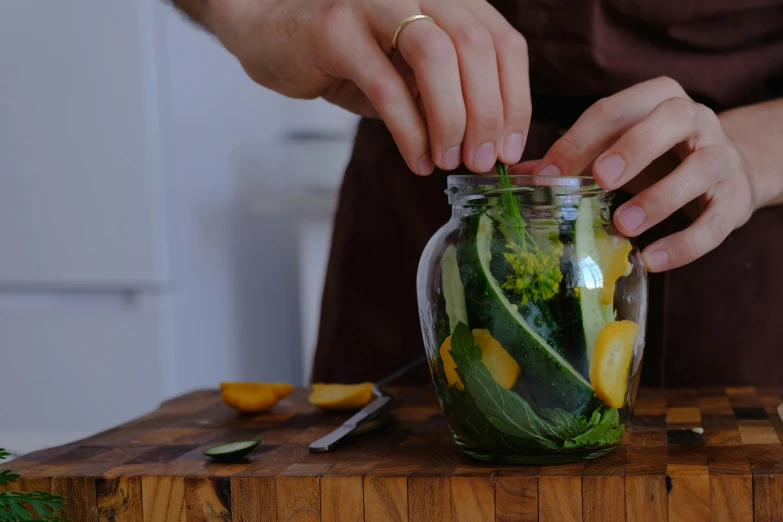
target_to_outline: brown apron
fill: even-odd
[[[494,4],[529,41],[533,121],[524,159],[540,158],[555,139],[595,100],[661,74],[677,79],[692,97],[717,111],[783,96],[783,0],[500,0]],[[382,121],[361,121],[352,158],[346,172],[340,196],[324,294],[318,345],[312,377],[313,381],[352,382],[379,379],[423,353],[415,285],[418,260],[427,241],[451,216],[445,193],[445,172],[422,178],[409,172]],[[783,207],[760,210],[744,227],[734,232],[720,247],[695,263],[664,274],[651,276],[650,318],[642,377],[643,385],[677,387],[704,385],[783,385]],[[684,216],[676,215],[638,239],[640,246],[689,224]],[[429,379],[426,368],[409,380]]]

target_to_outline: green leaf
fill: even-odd
[[[56,512],[62,511],[65,505],[63,497],[46,492],[38,491],[31,492],[13,491],[0,492],[0,522],[61,522],[61,518]],[[19,476],[9,470],[0,471],[0,485],[4,485],[18,480]],[[6,458],[10,455],[4,450],[0,448],[0,460]]]
[[[453,385],[449,390],[449,401],[452,406],[449,410],[450,420],[459,426],[459,433],[468,443],[479,446],[487,443],[487,425],[483,422],[481,413],[476,406],[470,396]]]
[[[617,409],[602,406],[594,411],[589,422],[586,430],[579,434],[565,441],[564,449],[574,449],[586,447],[593,447],[616,443],[621,440],[625,430],[625,426],[619,424],[619,414]]]
[[[19,475],[14,473],[9,470],[5,470],[0,473],[0,485],[5,485],[14,482],[19,479]]]
[[[588,425],[587,421],[583,416],[575,417],[568,412],[562,409],[553,409],[543,408],[538,412],[542,417],[546,419],[557,433],[560,439],[569,439],[583,432],[587,429]]]
[[[460,321],[453,331],[450,352],[456,364],[456,370],[465,388],[461,391],[454,385],[449,390],[449,400],[452,404],[450,421],[458,424],[460,435],[469,443],[478,446],[505,447],[512,451],[569,450],[614,444],[620,441],[624,432],[624,427],[620,422],[618,410],[602,405],[593,412],[589,420],[583,416],[574,416],[565,410],[543,408],[538,413],[518,394],[499,385],[491,375],[483,363],[481,349],[475,344],[472,332],[468,326]]]
[[[535,413],[528,403],[515,393],[504,388],[498,384],[481,361],[481,349],[474,344],[472,333],[464,323],[459,323],[456,328],[452,337],[451,352],[457,366],[456,370],[461,380],[485,418],[490,424],[503,434],[513,436],[533,446],[537,445],[547,449],[558,449],[562,444],[562,439],[555,441],[549,439],[553,432],[546,422]]]
[[[451,346],[450,350],[453,356],[454,352],[461,353],[465,353],[472,360],[476,359],[481,360],[481,351],[479,347],[475,345],[472,331],[466,324],[460,321],[457,324],[452,335]]]

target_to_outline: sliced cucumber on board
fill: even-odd
[[[580,201],[575,228],[576,265],[577,277],[579,284],[580,305],[585,337],[588,360],[592,360],[592,356],[598,334],[605,325],[614,319],[613,304],[603,305],[600,298],[601,290],[604,284],[600,261],[595,235],[595,214],[596,210],[590,198],[585,198]]]
[[[251,440],[247,441],[240,441],[222,444],[209,448],[203,454],[216,460],[230,461],[231,460],[238,460],[250,454],[261,442],[257,440]]]
[[[450,245],[445,251],[441,260],[442,276],[442,288],[446,307],[446,311],[449,321],[450,332],[452,333],[459,322],[469,325],[466,308],[464,287],[460,277],[457,256],[457,250],[454,245]]]
[[[495,230],[495,222],[487,214],[469,219],[466,241],[458,249],[458,265],[465,292],[468,315],[474,319],[472,326],[488,329],[493,337],[517,360],[522,368],[522,377],[530,386],[530,392],[538,407],[559,407],[577,415],[589,407],[593,394],[589,382],[526,322],[515,304],[511,303],[490,271],[492,237]]]

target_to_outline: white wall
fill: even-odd
[[[14,439],[23,450],[109,427],[151,409],[165,397],[201,387],[215,387],[221,380],[246,379],[304,382],[308,366],[301,355],[313,347],[331,214],[356,118],[324,103],[287,100],[254,84],[219,44],[160,0],[116,2],[86,0],[57,7],[50,3],[2,2],[0,8],[0,96],[7,94],[0,108],[0,145],[11,144],[0,164],[0,192],[21,186],[13,178],[39,172],[43,183],[26,194],[35,202],[47,176],[77,180],[52,194],[54,202],[71,202],[70,196],[91,193],[102,205],[90,210],[91,222],[100,224],[121,206],[152,226],[148,236],[154,257],[153,281],[139,293],[130,280],[97,290],[79,282],[68,296],[51,294],[39,271],[30,270],[29,281],[40,288],[0,288],[0,447]],[[145,202],[132,205],[131,192],[109,182],[101,192],[101,164],[91,161],[91,150],[52,155],[35,137],[79,141],[89,122],[78,119],[78,107],[95,108],[98,102],[127,111],[117,116],[105,111],[95,153],[123,164],[143,156],[128,144],[141,143],[144,161],[126,171],[111,169],[121,183],[141,177],[149,180]],[[35,223],[41,254],[28,248],[33,238],[16,227],[0,228],[0,267],[3,253],[28,250],[15,266],[47,253],[54,241],[77,246],[65,233],[48,240],[55,220]],[[132,268],[139,264],[120,255],[129,242],[86,241],[71,230],[82,257],[102,247]],[[331,143],[285,143],[283,135],[292,129],[336,132],[343,137]],[[300,223],[302,198],[316,193],[319,210]],[[65,79],[72,100],[65,107],[55,101]],[[95,60],[86,52],[66,52],[77,39],[102,60]],[[11,217],[23,219],[32,215],[21,208]],[[113,190],[117,201],[107,204],[106,190]],[[24,53],[45,50],[31,62]],[[28,64],[27,70],[13,70],[8,64]],[[61,206],[78,216],[79,205]],[[8,89],[9,78],[23,88]],[[128,121],[142,122],[128,131]],[[42,71],[58,72],[49,78]],[[49,84],[24,85],[49,80]]]
[[[57,435],[51,441],[106,427],[153,408],[163,395],[165,369],[162,364],[161,339],[164,301],[157,297],[169,283],[163,214],[161,149],[159,135],[152,1],[137,4],[92,0],[75,3],[0,2],[0,397],[0,445],[23,445],[40,431]]]
[[[331,230],[331,213],[351,148],[357,117],[322,101],[290,100],[252,83],[233,57],[213,38],[171,9],[165,9],[167,76],[171,125],[167,132],[170,139],[172,231],[178,287],[174,305],[177,328],[174,359],[180,363],[195,358],[211,361],[211,365],[196,369],[179,365],[170,392],[179,393],[197,387],[212,386],[221,379],[274,380],[303,384],[307,381],[316,337],[323,279]],[[323,135],[325,140],[286,141],[286,134],[300,132]]]
[[[242,208],[243,193],[260,178],[286,185],[277,150],[282,124],[282,98],[250,81],[235,60],[214,39],[168,7],[163,7],[166,38],[164,44],[170,113],[168,130],[170,222],[177,291],[173,299],[175,375],[167,391],[177,393],[194,388],[214,386],[221,379],[275,379],[301,383],[294,228],[290,225],[260,226]],[[208,365],[187,364],[193,360],[209,361]]]

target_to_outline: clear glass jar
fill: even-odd
[[[610,196],[590,176],[572,177],[461,175],[449,177],[447,193],[453,210],[451,219],[430,240],[420,260],[417,282],[419,307],[423,335],[437,394],[457,445],[468,455],[483,460],[524,464],[564,463],[597,457],[611,451],[622,439],[637,389],[644,344],[647,307],[647,275],[638,250],[610,224]]]

